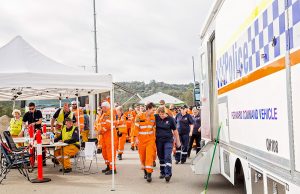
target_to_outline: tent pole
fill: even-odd
[[[81,134],[80,127],[80,120],[79,122],[80,118],[79,120],[80,116],[79,107],[79,103],[78,96],[76,96],[77,111],[78,112],[74,114],[77,114],[77,126],[79,133],[78,132],[79,140],[80,145],[79,145],[81,149],[81,141],[80,132]]]
[[[96,112],[95,117],[97,116],[97,111],[99,104],[99,93],[97,93],[96,96],[96,104],[95,108]],[[92,133],[91,134],[92,138],[96,137],[95,136],[95,130],[91,130]],[[90,128],[93,129],[93,126]]]
[[[114,172],[115,166],[115,162],[114,157],[115,159],[114,153],[115,155],[114,151],[115,147],[114,149],[114,121],[113,123],[114,117],[113,113],[114,103],[114,86],[112,83],[112,87],[110,93],[110,103],[111,109],[110,107],[111,115],[111,144],[112,150],[111,148],[112,152],[112,186],[111,191],[115,191],[115,176]]]
[[[94,114],[96,109],[95,108],[95,95],[93,94],[94,95],[89,95],[89,99],[90,111],[90,129],[94,129],[93,128],[95,121],[95,114]],[[94,138],[94,130],[90,130],[92,131],[91,134],[92,138]]]

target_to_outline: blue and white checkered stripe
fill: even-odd
[[[255,20],[233,45],[232,48],[240,48],[246,41],[248,49],[247,52],[243,49],[244,55],[248,55],[246,58],[247,63],[244,64],[240,63],[233,57],[233,66],[231,68],[227,66],[228,72],[224,72],[225,66],[229,64],[224,58],[224,55],[218,59],[217,71],[218,77],[218,88],[224,86],[238,78],[247,74],[256,69],[261,67],[279,57],[286,54],[286,50],[292,49],[296,46],[300,46],[300,42],[295,39],[294,35],[296,29],[300,31],[300,0],[274,0],[271,5],[260,15]],[[289,26],[288,21],[286,9],[288,10],[289,16]],[[224,54],[230,53],[231,47],[230,49]]]
[[[287,29],[288,23],[285,8],[289,9],[291,17],[290,18],[295,21],[293,25],[300,21],[296,21],[300,13],[300,10],[294,8],[298,5],[299,7],[300,0],[291,0],[287,2],[283,0],[274,0],[271,6],[262,13],[254,22],[248,29],[248,44],[251,55],[249,55],[249,63],[252,63],[253,67],[259,67],[271,61],[280,56],[285,54],[287,49],[291,49],[294,47],[293,36],[293,26]],[[275,45],[272,45],[273,38],[276,38]],[[288,33],[290,33],[290,41],[288,41]],[[263,53],[266,57],[261,57]]]

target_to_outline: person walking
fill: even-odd
[[[172,176],[172,158],[173,140],[173,136],[175,137],[176,145],[176,147],[180,147],[180,143],[178,131],[176,128],[176,126],[174,118],[167,114],[166,109],[163,105],[157,109],[157,114],[155,115],[156,131],[156,140],[157,154],[159,159],[160,167],[160,177],[158,178],[162,179],[165,178],[166,182],[169,182]]]
[[[187,113],[188,109],[189,108],[185,105],[180,108],[180,113],[177,114],[175,118],[179,134],[181,145],[181,147],[177,148],[175,157],[176,163],[177,165],[180,161],[182,165],[183,164],[186,162],[188,147],[190,130],[191,132],[193,129],[193,125],[194,121],[192,118],[192,116]]]
[[[146,112],[143,112],[139,114],[136,118],[135,123],[135,127],[134,131],[135,141],[138,146],[138,150],[140,159],[141,166],[144,171],[144,179],[148,180],[147,181],[147,182],[151,182],[152,180],[152,176],[154,160],[156,152],[155,137],[155,118],[154,114],[155,110],[154,107],[156,106],[152,103],[150,103],[146,105]]]
[[[127,135],[126,117],[123,113],[123,110],[121,106],[120,106],[116,108],[116,126],[118,138],[118,159],[121,160],[122,160],[122,156],[123,154],[126,141]]]
[[[105,101],[101,103],[101,105],[103,113],[99,121],[100,123],[100,129],[99,131],[102,135],[102,154],[104,159],[107,166],[107,168],[101,171],[107,175],[111,175],[112,173],[116,174],[117,173],[116,169],[116,165],[115,161],[116,157],[117,141],[117,133],[115,128],[115,124],[113,127],[113,130],[111,132],[111,124],[112,122],[114,123],[114,119],[113,121],[111,119],[111,114],[113,114],[110,110],[110,103]],[[114,144],[114,150],[112,147],[112,142],[111,133],[112,132],[113,132]],[[114,158],[112,155],[112,150],[114,153]],[[112,163],[114,160],[114,169]]]
[[[200,151],[201,147],[200,148],[201,134],[201,124],[200,109],[198,110],[195,106],[192,110],[193,114],[192,117],[194,121],[193,129],[190,133],[189,145],[188,152],[188,157],[190,157],[190,155],[193,145],[194,141],[196,141],[196,154]]]

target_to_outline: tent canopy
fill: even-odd
[[[169,104],[180,105],[184,104],[184,102],[174,97],[164,93],[160,92],[159,92],[157,93],[156,93],[145,98],[143,98],[140,102],[139,100],[139,104],[144,104],[149,102],[153,102],[155,104],[159,104],[160,99],[161,100],[164,100],[166,104]]]
[[[82,96],[109,91],[112,89],[112,75],[102,75],[94,73],[89,73],[71,66],[68,66],[57,62],[47,57],[34,48],[21,37],[17,36],[11,41],[0,49],[0,101],[38,99],[54,99],[70,97]]]

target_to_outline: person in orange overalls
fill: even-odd
[[[155,105],[152,103],[150,103],[146,105],[146,112],[141,113],[136,117],[135,124],[134,135],[135,133],[135,141],[138,146],[138,150],[140,159],[141,167],[142,165],[142,170],[144,170],[144,178],[148,181],[146,182],[151,182],[152,180],[153,165],[156,152],[155,135],[155,126],[156,126],[154,114],[155,110]]]
[[[126,120],[126,127],[127,133],[126,142],[129,141],[130,141],[131,127],[132,121],[132,117],[131,113],[133,109],[131,108],[129,108],[128,111],[124,112],[124,113]]]
[[[99,131],[101,135],[102,133],[102,154],[104,159],[107,166],[107,168],[101,171],[106,175],[110,175],[114,172],[115,175],[116,173],[116,164],[113,169],[112,165],[112,163],[113,159],[115,164],[116,152],[118,140],[117,137],[117,133],[115,129],[115,125],[113,128],[114,148],[114,158],[112,155],[112,150],[111,143],[112,145],[111,130],[111,122],[115,123],[114,122],[114,119],[112,122],[111,119],[110,104],[107,102],[103,102],[101,105],[103,113],[100,119],[100,129]]]
[[[101,125],[100,119],[102,115],[102,110],[100,106],[97,109],[97,114],[96,119],[94,125],[94,130],[98,132],[97,137],[98,143],[97,148],[97,152],[98,154],[102,153],[102,146],[103,142],[102,141],[103,139],[101,133],[99,132],[100,130],[100,123]]]
[[[135,127],[135,119],[136,117],[139,113],[139,106],[137,106],[136,105],[135,110],[133,110],[131,114],[132,114],[132,118],[131,131],[130,135],[131,145],[131,150],[134,151],[135,147],[137,151],[138,149],[138,148],[136,144],[135,143],[134,129]]]
[[[89,131],[90,130],[84,130],[84,114],[82,108],[78,107],[77,106],[77,102],[75,101],[73,101],[71,102],[73,115],[75,116],[77,123],[76,121],[75,126],[77,126],[79,128],[82,142],[86,142],[88,141]],[[79,106],[79,101],[78,104]],[[77,125],[79,124],[79,126]],[[78,122],[79,120],[79,123]]]
[[[121,106],[120,106],[116,108],[116,126],[118,138],[118,159],[121,160],[122,160],[122,154],[123,154],[126,141],[127,133],[126,117],[123,113],[123,110]]]

